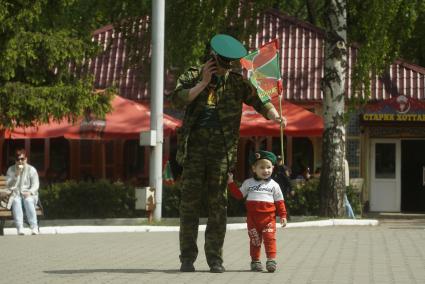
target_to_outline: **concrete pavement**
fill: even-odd
[[[425,222],[398,221],[387,221],[375,226],[327,226],[290,227],[278,230],[277,238],[278,250],[278,270],[274,273],[257,273],[249,271],[249,258],[248,237],[245,229],[230,229],[226,236],[224,251],[225,266],[228,271],[222,274],[209,274],[203,251],[203,233],[199,234],[199,257],[195,264],[197,273],[179,273],[178,231],[101,233],[43,234],[36,236],[26,236],[6,235],[0,239],[0,283],[200,283],[425,283]]]

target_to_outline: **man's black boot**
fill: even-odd
[[[180,271],[183,272],[195,272],[195,268],[192,261],[187,260],[183,260],[181,264]]]
[[[210,266],[210,272],[215,273],[221,273],[225,272],[225,269],[222,264],[218,263],[215,263]]]

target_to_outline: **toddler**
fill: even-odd
[[[276,160],[276,156],[272,153],[267,151],[256,151],[249,159],[254,177],[245,180],[240,188],[233,182],[233,175],[229,172],[228,185],[229,189],[233,197],[240,199],[246,197],[247,221],[248,234],[250,239],[251,271],[262,271],[263,269],[260,259],[261,247],[263,241],[267,257],[266,268],[268,272],[274,272],[276,268],[276,211],[280,218],[282,227],[286,226],[287,221],[286,217],[287,213],[282,192],[278,183],[274,181],[271,177]]]

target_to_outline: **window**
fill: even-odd
[[[358,138],[348,137],[346,143],[346,154],[347,160],[349,164],[350,176],[352,178],[359,178],[360,176],[360,139]]]
[[[375,178],[382,178],[393,179],[395,178],[396,158],[395,153],[396,155],[396,145],[392,143],[377,143],[375,146]]]

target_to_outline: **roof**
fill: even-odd
[[[125,41],[121,33],[117,32],[111,24],[93,31],[93,40],[99,43],[103,48],[103,52],[98,56],[89,62],[89,72],[94,75],[94,87],[98,89],[104,89],[111,86],[116,86],[118,90],[119,95],[123,97],[135,100],[141,100],[149,98],[148,92],[149,88],[148,80],[140,80],[139,71],[134,68],[130,68],[124,64],[127,54]],[[144,36],[149,24],[149,17],[144,17],[137,26],[140,36]]]

